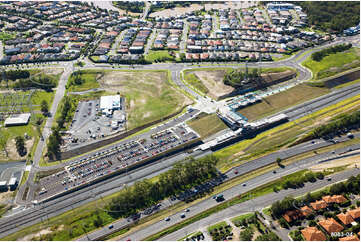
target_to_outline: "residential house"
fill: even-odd
[[[337,232],[341,232],[345,228],[340,224],[333,218],[329,218],[321,221],[319,221],[319,225],[323,227],[329,234]]]
[[[326,237],[324,233],[316,228],[317,227],[308,227],[302,230],[301,231],[301,232],[306,241],[326,241]]]

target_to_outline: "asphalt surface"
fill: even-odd
[[[223,220],[226,218],[231,217],[244,213],[259,211],[277,201],[282,199],[287,196],[294,196],[292,197],[300,196],[308,192],[319,189],[336,182],[344,180],[352,176],[358,175],[361,171],[358,169],[347,170],[347,171],[331,175],[332,178],[331,181],[323,180],[319,180],[314,183],[306,183],[304,187],[299,189],[291,189],[283,190],[277,193],[273,193],[263,196],[255,198],[241,204],[230,207],[203,219],[189,225],[175,232],[161,238],[158,240],[165,241],[176,241],[193,232],[205,227]],[[249,191],[251,186],[254,188],[265,183],[261,180],[255,180],[248,189]],[[141,240],[140,238],[145,238],[143,234],[139,237],[133,235],[125,237],[128,238],[137,240]],[[196,214],[196,212],[193,213],[192,207],[191,210],[186,216],[191,216]],[[166,221],[161,221],[158,228],[163,227],[162,224],[166,224],[169,226]],[[247,189],[240,189],[238,193],[246,192]],[[216,203],[212,198],[210,202]],[[175,219],[179,222],[181,219]],[[150,232],[154,234],[156,231]]]

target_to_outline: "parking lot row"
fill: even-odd
[[[183,124],[181,124],[146,137],[142,139],[129,141],[127,143],[119,144],[102,151],[100,151],[86,157],[73,161],[62,171],[58,173],[40,180],[41,191],[38,195],[38,199],[41,200],[48,197],[68,190],[89,182],[116,171],[145,161],[179,146],[187,143],[199,137],[196,133]]]

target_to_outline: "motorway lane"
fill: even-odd
[[[331,181],[323,180],[319,180],[314,183],[306,183],[304,187],[299,189],[292,189],[282,190],[277,193],[271,193],[264,196],[259,197],[237,205],[230,207],[203,219],[189,225],[183,228],[161,238],[158,240],[165,241],[176,241],[193,232],[197,231],[201,228],[206,227],[219,221],[223,221],[225,218],[229,218],[234,217],[241,214],[250,212],[259,211],[277,201],[282,199],[287,196],[291,196],[295,197],[303,195],[308,192],[316,190],[332,184],[346,179],[351,176],[355,176],[360,173],[360,169],[352,169],[337,174],[331,175],[332,179]],[[258,184],[264,184],[261,180]],[[127,236],[129,237],[133,240],[133,236]],[[168,223],[163,221],[162,221],[163,224]],[[253,186],[256,187],[257,185]]]
[[[349,147],[345,148],[337,149],[335,153],[329,152],[317,155],[307,159],[302,160],[287,166],[283,169],[276,169],[276,175],[271,172],[265,174],[258,177],[254,179],[262,184],[272,180],[280,177],[306,168],[321,161],[329,159],[338,158],[338,154],[349,150]],[[253,169],[258,168],[258,163],[262,164],[267,163],[272,163],[276,160],[270,155],[262,158],[251,161],[246,163],[251,168],[247,170],[243,165],[240,166],[226,173],[227,177],[227,180],[241,175],[249,173]],[[245,188],[240,184],[226,191],[222,192],[227,199],[233,197],[235,193],[236,195],[238,190],[249,189],[249,185]],[[92,233],[88,234],[88,237],[94,240],[96,240],[110,232],[106,226],[103,229],[95,231]],[[210,207],[214,206],[215,202],[211,198],[201,202],[196,205],[195,206],[203,211]],[[113,224],[115,229],[120,228],[128,224],[130,224],[124,219]],[[315,146],[321,147],[316,144],[310,142],[304,145],[301,145],[297,148],[309,148]],[[131,237],[132,240],[141,240],[145,237],[137,237],[138,232],[134,233],[135,237]],[[159,224],[157,223],[150,226],[149,231],[155,230]],[[354,150],[359,149],[359,144],[349,146]],[[164,210],[165,206],[170,206],[169,202],[164,202],[162,207]],[[291,156],[295,155],[297,153],[289,152]],[[83,237],[78,240],[86,240],[87,238]],[[235,170],[239,171],[237,175],[233,172]],[[192,207],[190,211],[198,211]],[[341,138],[340,141],[346,140],[346,138]],[[252,183],[251,181],[248,181],[247,184]]]

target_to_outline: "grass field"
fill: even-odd
[[[208,115],[204,114],[202,114],[187,122],[188,125],[193,129],[203,138],[205,138],[227,128],[227,127],[221,119],[215,114]]]
[[[145,57],[146,62],[147,61],[154,62],[161,62],[174,61],[175,59],[175,57],[169,54],[170,53],[166,50],[161,50],[153,51],[151,49]]]
[[[74,75],[70,76],[69,80],[68,81],[67,88],[69,92],[77,92],[89,90],[95,88],[99,88],[100,86],[97,80],[97,79],[101,77],[102,73],[101,71],[89,70],[85,70],[87,71],[81,71],[80,74],[80,78],[81,78],[83,82],[81,84],[77,85],[74,81],[75,78]]]
[[[165,117],[183,109],[183,107],[191,103],[192,101],[172,86],[168,79],[168,71],[110,71],[105,73],[99,81],[102,87],[108,92],[118,93],[126,98],[126,106],[128,129],[132,129],[153,121],[160,120]]]
[[[335,75],[335,74],[360,66],[360,61],[359,48],[353,48],[346,51],[328,55],[318,62],[311,59],[311,56],[306,59],[302,64],[304,66],[308,68],[312,71],[313,75],[313,80],[317,80]]]
[[[234,223],[238,221],[241,221],[245,219],[250,218],[255,215],[253,214],[255,213],[246,213],[248,214],[243,214],[234,218],[231,219],[232,223]]]
[[[251,121],[259,119],[270,115],[278,112],[287,108],[312,99],[326,94],[331,91],[326,88],[312,87],[306,84],[301,84],[282,92],[270,96],[263,99],[262,102],[241,109],[239,112],[246,117]]]
[[[199,80],[195,74],[191,73],[187,74],[186,74],[184,78],[187,83],[192,86],[196,89],[205,94],[207,94],[209,91],[207,87],[203,84],[201,80]]]
[[[227,223],[225,221],[221,221],[223,222],[220,222],[216,224],[212,225],[207,228],[208,232],[209,232],[215,229],[219,229],[219,228],[227,226]]]

